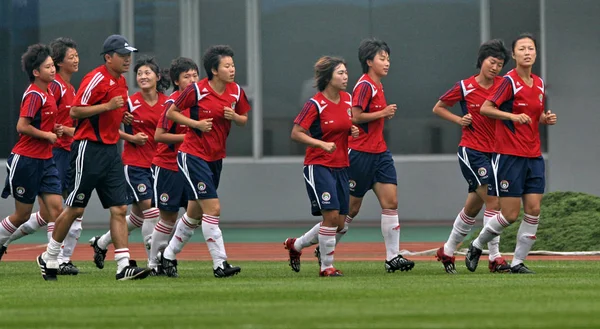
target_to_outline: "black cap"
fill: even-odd
[[[120,54],[128,54],[132,52],[137,52],[138,50],[130,45],[126,39],[121,35],[110,35],[105,41],[103,45],[103,52],[100,54],[105,54],[111,52],[116,52]]]

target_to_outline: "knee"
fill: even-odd
[[[385,200],[382,200],[382,209],[398,209],[398,203],[396,195]]]
[[[538,205],[534,206],[526,207],[524,210],[525,214],[533,216],[539,216],[541,211],[540,206],[541,205]]]
[[[123,206],[114,206],[110,208],[111,218],[122,219],[124,222],[127,212],[127,206],[125,205],[121,205]]]
[[[221,207],[220,206],[220,202],[216,201],[217,202],[212,202],[207,205],[204,205],[203,203],[202,209],[205,214],[213,216],[220,216]]]
[[[467,216],[472,217],[474,217],[478,215],[482,208],[482,206],[475,205],[471,205],[467,204],[464,208],[464,212]]]
[[[503,217],[507,220],[507,221],[511,223],[515,222],[518,218],[518,217],[520,210],[521,209],[511,210],[506,211],[508,210],[501,209]]]

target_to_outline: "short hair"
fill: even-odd
[[[478,57],[476,65],[477,70],[481,68],[483,61],[489,57],[492,57],[506,61],[510,58],[509,52],[505,46],[503,41],[500,39],[492,39],[482,44],[479,49],[478,53]]]
[[[134,67],[134,71],[137,75],[137,71],[143,66],[148,66],[156,75],[158,79],[156,87],[157,91],[162,93],[167,90],[170,86],[170,80],[168,74],[162,74],[159,66],[154,57],[146,56],[141,56],[136,62]]]
[[[63,63],[64,59],[69,48],[77,49],[77,45],[74,40],[66,37],[60,37],[50,42],[49,46],[51,50],[51,55],[56,67],[56,72],[60,71],[60,67],[56,64]]]
[[[226,56],[234,58],[234,53],[231,47],[227,45],[216,45],[214,46],[210,46],[206,51],[203,56],[203,65],[206,73],[209,80],[212,80],[213,76],[212,69],[218,70],[218,67],[220,63],[221,58]]]
[[[390,49],[386,42],[375,38],[368,39],[364,39],[359,46],[358,55],[359,61],[361,65],[363,73],[368,73],[369,67],[367,61],[375,59],[373,58],[382,51],[384,51],[389,55],[391,55]]]
[[[336,67],[342,64],[347,65],[343,58],[328,56],[323,56],[316,62],[314,66],[315,74],[315,86],[320,92],[324,91],[331,80]]]
[[[22,70],[27,73],[30,82],[35,82],[35,77],[33,73],[34,70],[39,70],[42,63],[49,57],[51,57],[51,52],[50,48],[46,45],[38,43],[29,46],[26,52],[22,55],[21,60]]]
[[[170,78],[173,83],[174,91],[179,90],[180,87],[174,82],[178,81],[178,80],[181,73],[187,72],[190,70],[194,70],[199,73],[198,65],[191,59],[183,57],[178,57],[172,61],[169,70],[169,74]]]
[[[531,33],[525,32],[526,33],[521,33],[512,43],[512,48],[513,54],[515,49],[516,44],[519,40],[528,38],[532,40],[537,51],[537,41],[535,37]]]

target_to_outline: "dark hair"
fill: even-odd
[[[533,34],[527,32],[519,35],[512,43],[512,48],[513,54],[515,49],[516,44],[519,40],[528,38],[532,40],[537,51],[537,41],[533,35]]]
[[[328,56],[323,56],[316,62],[314,66],[315,74],[315,86],[320,92],[324,91],[327,86],[331,80],[334,72],[335,68],[341,64],[347,65],[343,58]]]
[[[35,44],[29,46],[26,52],[22,55],[21,60],[22,70],[27,73],[30,82],[35,82],[35,77],[33,73],[34,70],[39,70],[42,63],[51,55],[51,51],[49,47],[43,44]]]
[[[206,73],[209,80],[212,80],[213,76],[212,69],[218,70],[218,68],[221,58],[226,56],[234,58],[234,53],[231,47],[227,45],[218,45],[214,46],[210,46],[206,51],[203,56],[203,65]]]
[[[480,70],[483,62],[483,61],[489,57],[491,57],[506,61],[509,59],[509,52],[506,48],[503,41],[500,39],[492,39],[482,44],[479,49],[477,62],[475,67]]]
[[[175,82],[179,80],[180,74],[186,72],[190,70],[194,70],[199,74],[199,70],[197,64],[191,59],[183,57],[178,57],[172,61],[168,72],[174,88],[174,92],[180,88]]]
[[[66,37],[61,37],[52,41],[49,45],[51,49],[51,55],[56,67],[56,72],[60,71],[60,66],[57,65],[63,61],[69,48],[76,49],[77,45],[74,40]]]
[[[157,91],[162,93],[167,90],[170,86],[170,82],[169,75],[166,71],[162,71],[163,75],[154,57],[146,56],[141,56],[136,62],[134,67],[134,71],[137,75],[137,71],[143,66],[148,66],[156,75],[158,79],[156,87]]]
[[[361,41],[358,52],[358,56],[363,72],[364,73],[368,73],[369,67],[367,63],[368,60],[373,60],[375,56],[381,52],[381,51],[385,51],[388,55],[391,55],[390,49],[386,42],[375,38],[366,39]]]
[[[110,55],[108,56],[111,57],[117,52],[113,51],[108,51],[110,52],[107,52],[103,54],[102,54],[104,62],[106,63],[107,62],[106,57],[106,55]]]

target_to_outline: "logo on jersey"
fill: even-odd
[[[349,187],[350,189],[354,189],[356,186],[356,182],[353,180],[349,180]]]
[[[199,191],[205,191],[206,189],[206,184],[203,182],[199,182],[197,186]]]
[[[478,169],[478,174],[481,178],[482,177],[487,175],[487,171],[486,168],[482,167]]]
[[[352,113],[351,108],[348,108],[347,111],[349,117],[352,117]]]
[[[509,186],[509,182],[507,180],[503,180],[500,182],[500,186],[503,190],[507,190]]]
[[[330,200],[331,198],[331,196],[329,192],[323,192],[321,198],[322,196],[322,200],[326,202]]]
[[[231,105],[231,109],[235,110],[236,105],[237,103],[236,102],[232,102]]]
[[[142,193],[146,192],[147,188],[145,184],[139,184],[137,187],[138,192]]]
[[[26,190],[24,187],[17,187],[15,190],[17,195],[22,196],[23,196]]]
[[[539,94],[539,99],[541,103],[543,100],[543,94]]]
[[[162,193],[160,196],[160,201],[166,203],[169,199],[169,195],[166,193]]]
[[[76,199],[80,201],[84,200],[85,199],[85,195],[84,193],[80,193],[76,195]]]

